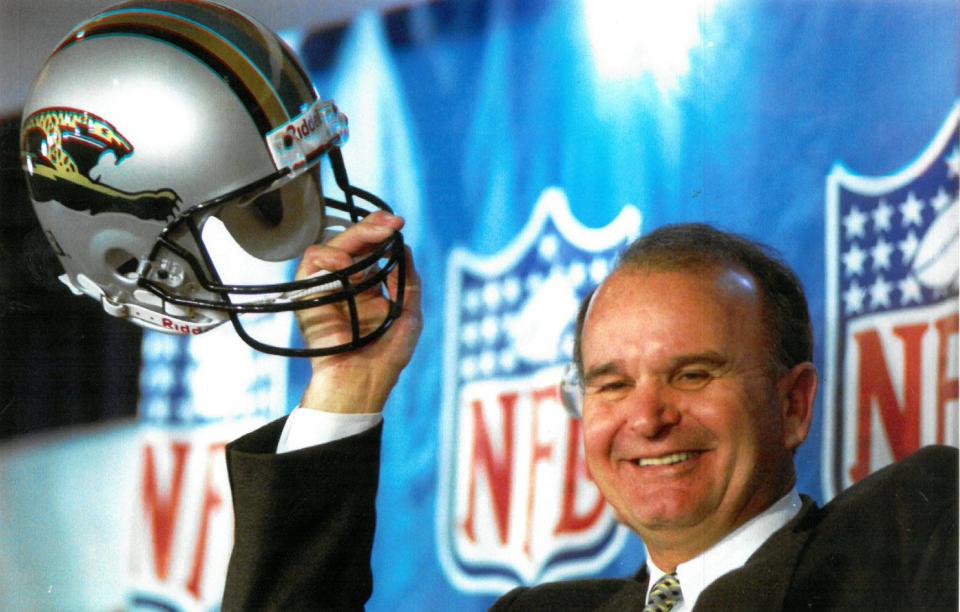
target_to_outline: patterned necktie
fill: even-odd
[[[667,612],[682,600],[682,595],[679,582],[676,573],[664,574],[654,585],[650,592],[648,600],[642,612]]]

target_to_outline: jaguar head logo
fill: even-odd
[[[171,189],[162,189],[128,192],[102,183],[97,179],[91,178],[90,173],[105,153],[112,152],[116,164],[134,153],[134,146],[107,121],[91,113],[71,108],[45,108],[31,114],[24,122],[21,137],[21,156],[31,194],[36,202],[55,201],[73,210],[85,211],[93,215],[108,213],[129,214],[141,219],[163,221],[172,219],[179,209],[180,197]]]

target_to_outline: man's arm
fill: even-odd
[[[355,436],[281,455],[273,453],[284,420],[276,421],[232,443],[228,448],[228,466],[235,511],[235,541],[229,565],[222,610],[359,610],[370,596],[373,587],[369,561],[373,540],[381,426]]]
[[[361,609],[373,590],[369,562],[375,524],[375,508],[382,424],[335,441],[280,454],[275,453],[286,419],[279,420],[242,437],[227,447],[227,459],[236,519],[235,538],[223,599],[223,610],[270,609]],[[312,373],[299,410],[316,410],[338,415],[375,414],[381,412],[390,392],[411,357],[420,332],[419,282],[409,251],[403,313],[380,339],[356,351],[311,359]],[[376,212],[324,244],[308,247],[297,271],[298,278],[347,266],[402,226],[402,218]],[[350,317],[340,305],[329,305],[299,312],[298,321],[307,345],[314,347],[338,343],[350,336]],[[376,288],[357,298],[361,326],[378,324],[388,303]],[[396,292],[396,270],[388,281],[388,291]],[[305,419],[296,426],[307,426],[327,419]],[[287,431],[287,435],[310,437],[311,432]]]

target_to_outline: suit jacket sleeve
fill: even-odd
[[[276,454],[276,447],[285,419],[277,420],[227,445],[227,460],[235,517],[235,541],[227,573],[222,610],[361,610],[372,591],[370,560],[375,524],[375,509],[382,425],[354,436],[289,453]]]

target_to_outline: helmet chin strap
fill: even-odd
[[[285,301],[289,302],[301,300],[316,295],[332,291],[336,291],[341,289],[343,285],[339,279],[316,286],[310,287],[302,289],[285,292],[279,295],[274,301]],[[316,272],[306,277],[305,280],[315,278],[321,276],[331,274],[326,270],[321,269]]]
[[[343,285],[341,281],[337,280],[326,283],[301,289],[284,292],[272,300],[275,302],[290,302],[302,300],[317,295],[342,289]],[[358,275],[357,282],[361,282],[369,277],[374,273],[370,266],[362,270]],[[326,275],[332,274],[332,272],[321,269],[303,278],[307,280]],[[355,263],[361,259],[354,258]]]

